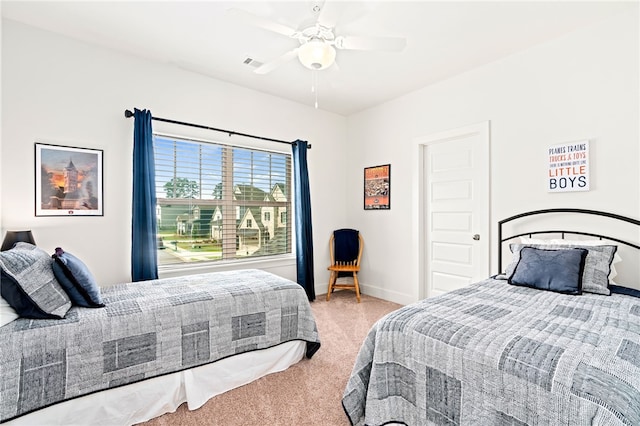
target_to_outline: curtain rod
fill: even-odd
[[[268,141],[282,143],[290,145],[293,145],[297,142],[292,142],[259,136],[243,133],[216,128],[203,125],[179,121],[152,116],[152,120],[155,120],[165,122],[172,124],[182,125],[192,127],[226,133],[230,136],[235,135]],[[127,109],[124,113],[125,117],[128,118],[135,116],[133,112]],[[307,148],[311,150],[311,144],[308,144]]]

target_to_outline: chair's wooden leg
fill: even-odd
[[[330,296],[333,290],[333,285],[334,285],[336,281],[334,277],[335,274],[337,274],[337,272],[331,271],[330,273],[328,289],[326,299],[328,301],[330,300]]]
[[[357,276],[357,272],[354,272],[353,275],[355,290],[356,294],[357,302],[360,303],[360,295],[359,284]]]

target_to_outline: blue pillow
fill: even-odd
[[[563,250],[547,250],[529,247],[524,247],[520,252],[520,258],[513,273],[508,279],[509,284],[534,288],[568,294],[578,295],[582,293],[582,275],[588,250],[584,249],[574,248]]]
[[[633,289],[618,285],[610,285],[609,287],[611,291],[611,293],[621,294],[630,296],[640,298],[640,290]]]
[[[84,263],[80,259],[58,247],[52,257],[54,259],[53,266],[53,271],[58,281],[67,293],[73,304],[83,307],[96,308],[105,306],[101,297],[99,287],[95,279]]]

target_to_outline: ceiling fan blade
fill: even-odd
[[[277,33],[290,37],[294,37],[297,32],[296,30],[290,27],[260,16],[258,16],[244,10],[236,8],[231,8],[226,11],[231,16],[247,24],[268,30]]]
[[[367,50],[390,51],[402,51],[406,46],[407,41],[406,38],[400,37],[369,37],[349,36],[347,37],[336,37],[335,46],[340,49],[357,50]]]
[[[317,21],[319,24],[327,28],[334,28],[343,13],[345,5],[340,3],[336,1],[325,0],[321,8]]]
[[[265,74],[270,72],[279,66],[297,57],[298,53],[299,47],[298,47],[273,60],[262,65],[254,70],[254,73],[261,74]]]

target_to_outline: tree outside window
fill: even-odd
[[[182,263],[241,260],[250,257],[277,255],[291,253],[291,229],[286,219],[286,213],[291,207],[291,155],[282,153],[155,135],[154,140],[158,226],[157,234],[159,243],[158,261],[160,266]],[[280,223],[273,223],[271,213],[281,218]],[[245,217],[245,227],[241,222]]]

